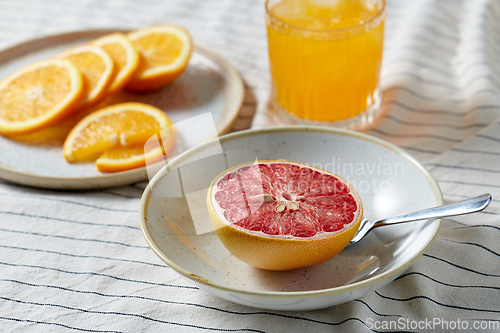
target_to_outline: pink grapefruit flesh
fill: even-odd
[[[237,258],[253,266],[270,270],[285,270],[309,266],[329,260],[339,253],[349,242],[358,230],[363,210],[361,200],[352,186],[341,178],[327,171],[304,164],[294,162],[274,161],[259,161],[239,165],[224,172],[214,179],[208,193],[208,207],[211,220],[217,234],[224,246]]]

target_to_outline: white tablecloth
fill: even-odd
[[[428,167],[440,184],[446,201],[454,201],[486,192],[493,193],[494,201],[486,211],[477,214],[445,219],[436,241],[400,278],[385,287],[347,304],[310,312],[288,312],[259,310],[224,301],[202,291],[161,262],[148,247],[138,227],[138,206],[144,183],[106,190],[75,192],[35,189],[0,180],[0,332],[53,332],[66,331],[97,332],[296,332],[433,331],[417,321],[445,320],[456,327],[466,321],[469,331],[492,331],[479,328],[500,326],[500,160],[500,0],[420,0],[416,1],[388,0],[386,34],[382,77],[383,105],[373,126],[365,131],[408,150]],[[239,70],[247,85],[245,102],[235,129],[276,125],[267,108],[270,89],[263,1],[245,0],[110,0],[106,1],[88,0],[1,0],[0,5],[0,49],[43,35],[90,28],[116,27],[133,28],[164,22],[176,23],[187,27],[195,39],[210,46],[227,59]],[[407,324],[387,330],[380,326],[391,321]]]

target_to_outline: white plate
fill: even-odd
[[[236,70],[219,55],[205,46],[195,42],[194,51],[187,69],[178,79],[168,86],[155,93],[138,95],[128,94],[120,97],[121,101],[134,100],[154,105],[164,110],[174,123],[206,113],[211,113],[219,136],[228,133],[237,117],[243,100],[244,90],[242,81]],[[93,163],[69,164],[64,160],[60,147],[43,147],[26,145],[0,136],[0,178],[31,186],[61,189],[80,189],[97,188],[124,185],[149,179],[145,167],[123,172],[107,174],[98,171]],[[20,44],[0,52],[0,79],[25,65],[51,56],[72,46],[84,43],[103,35],[118,31],[127,32],[119,29],[89,30],[60,34],[41,38]],[[190,141],[197,140],[202,142],[207,138],[197,137],[198,131],[183,134],[190,136]],[[181,146],[175,153],[182,152]]]
[[[350,182],[361,196],[365,217],[372,220],[410,212],[442,204],[442,194],[434,178],[421,164],[404,151],[389,143],[361,133],[329,128],[298,126],[246,131],[226,135],[217,140],[190,150],[175,158],[170,164],[170,172],[165,168],[158,172],[143,194],[140,210],[140,222],[143,233],[153,251],[168,265],[204,290],[230,301],[258,308],[286,310],[307,310],[327,307],[356,299],[391,282],[419,257],[434,239],[440,226],[441,220],[430,220],[380,228],[372,232],[361,242],[344,250],[330,261],[306,268],[280,272],[266,271],[252,267],[238,260],[223,247],[212,228],[208,216],[205,199],[210,182],[223,170],[248,161],[281,159],[311,164],[334,172]]]

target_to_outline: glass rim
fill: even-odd
[[[266,14],[273,20],[280,23],[284,27],[300,31],[314,33],[325,33],[325,34],[333,32],[338,32],[354,30],[359,29],[368,25],[369,26],[383,15],[384,15],[386,4],[386,0],[380,0],[382,3],[381,9],[371,18],[367,21],[361,24],[357,24],[352,26],[340,28],[330,29],[315,29],[303,28],[292,25],[284,22],[272,14],[269,7],[269,2],[273,0],[266,0],[265,4]]]

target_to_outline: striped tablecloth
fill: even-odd
[[[457,332],[467,324],[468,331],[500,331],[500,124],[500,0],[388,0],[385,45],[382,75],[383,101],[376,122],[367,132],[404,148],[424,163],[438,180],[447,201],[454,201],[486,192],[492,193],[495,199],[486,211],[472,215],[445,219],[435,243],[400,278],[383,288],[347,304],[310,312],[283,312],[252,309],[219,299],[198,289],[162,263],[147,246],[138,226],[137,212],[144,183],[100,191],[68,192],[29,188],[0,180],[0,332],[57,332],[62,331],[101,332],[300,332],[433,331],[425,321],[442,320]],[[106,1],[88,0],[0,0],[0,49],[31,38],[68,31],[107,27],[133,28],[164,22],[176,23],[187,27],[195,39],[209,45],[232,63],[240,72],[246,83],[245,104],[233,130],[276,125],[267,108],[270,89],[263,1],[247,0],[110,0]],[[383,325],[392,321],[401,325],[386,331]],[[497,330],[480,329],[497,325]]]

